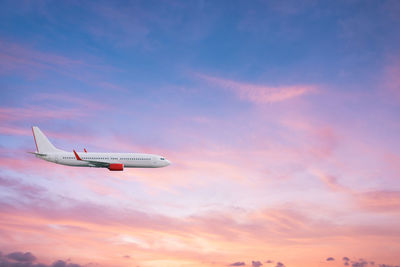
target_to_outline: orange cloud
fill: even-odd
[[[311,93],[316,91],[317,87],[313,85],[306,85],[284,86],[276,86],[260,85],[240,82],[202,74],[197,74],[197,76],[217,86],[230,90],[236,94],[240,99],[252,102],[258,104],[263,104],[268,103],[279,102],[294,98],[303,95]]]
[[[50,263],[55,258],[68,256],[79,262],[96,262],[103,266],[124,266],[137,263],[143,266],[152,266],[160,264],[164,266],[174,266],[182,264],[197,266],[225,266],[234,259],[240,259],[247,262],[254,260],[267,260],[266,256],[284,260],[287,266],[321,266],[318,259],[323,259],[327,253],[339,255],[361,255],[373,247],[379,248],[382,241],[395,248],[400,232],[392,228],[383,228],[378,226],[344,225],[335,222],[316,220],[292,209],[268,209],[261,211],[244,211],[242,221],[237,221],[237,214],[229,211],[177,218],[163,216],[126,209],[118,209],[70,200],[68,204],[48,199],[31,203],[23,208],[16,203],[7,207],[3,203],[0,207],[0,232],[6,233],[0,242],[0,249],[11,242],[14,249],[23,250],[34,248],[33,252],[42,258],[47,256]],[[378,257],[383,253],[378,250],[369,255]],[[47,255],[48,246],[52,246],[52,255]],[[287,258],[287,249],[291,249],[291,257]],[[18,236],[24,236],[23,242],[18,241]],[[82,254],[81,247],[85,247],[85,254]],[[389,261],[394,256],[384,258]],[[132,258],[123,257],[132,254]]]

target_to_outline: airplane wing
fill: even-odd
[[[84,160],[80,158],[80,157],[74,149],[73,151],[77,160],[83,161],[87,162],[94,167],[110,167],[108,166],[112,163],[101,161],[86,160],[86,159]]]

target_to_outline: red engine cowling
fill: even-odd
[[[114,164],[109,164],[108,169],[111,171],[123,171],[124,165],[122,164],[112,163]]]

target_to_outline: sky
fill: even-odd
[[[345,0],[331,1],[306,0],[163,1],[9,1],[0,1],[0,266],[14,267],[165,266],[339,267],[392,267],[400,264],[400,1]],[[39,126],[55,146],[67,151],[112,152],[142,152],[163,155],[173,163],[169,167],[153,169],[126,169],[122,172],[111,172],[106,169],[69,167],[43,161],[26,152],[36,150],[31,130],[32,125]]]

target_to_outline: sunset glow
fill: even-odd
[[[0,266],[54,267],[107,266],[167,267],[171,266],[334,267],[400,267],[400,1],[200,1],[0,1]],[[38,125],[56,146],[67,151],[114,152],[139,152],[163,155],[173,163],[168,167],[156,169],[126,169],[122,172],[111,172],[103,168],[68,167],[43,161],[26,152],[36,150],[31,130],[32,125]]]

